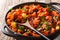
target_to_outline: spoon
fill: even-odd
[[[31,26],[28,21],[27,19],[26,23],[21,24],[21,25],[25,25],[26,26],[34,31],[39,34],[47,40],[51,40],[49,38],[44,35],[43,34],[32,27]],[[42,27],[40,30],[43,29]]]

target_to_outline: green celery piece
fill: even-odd
[[[21,9],[26,11],[28,9],[25,8],[23,8]]]
[[[48,24],[46,27],[46,30],[49,30],[51,28]]]
[[[24,30],[26,28],[23,26],[19,26],[20,31],[21,30]]]
[[[53,11],[52,8],[49,7],[48,11],[51,12]]]
[[[42,21],[46,21],[45,17],[41,17]]]
[[[45,21],[44,24],[48,25],[48,22]]]

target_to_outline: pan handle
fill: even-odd
[[[50,4],[49,2],[49,5],[60,13],[60,9],[52,5],[60,6],[60,3],[55,2],[51,2]]]
[[[6,26],[2,27],[1,31],[6,35],[13,37],[17,36],[16,35],[15,33],[9,32]],[[7,30],[6,31],[6,29],[7,29]]]
[[[60,5],[60,3],[55,2],[51,2],[48,4],[55,5]]]

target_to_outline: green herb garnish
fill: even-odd
[[[48,10],[50,12],[54,11],[52,9],[52,8],[49,7]]]
[[[21,9],[26,11],[28,9],[25,8],[23,8]]]
[[[45,21],[44,20],[44,24],[48,25],[49,23]]]
[[[23,26],[19,26],[20,31],[21,30],[24,30],[26,28]]]
[[[46,21],[45,17],[40,17],[42,21]]]
[[[51,28],[48,24],[46,27],[46,30],[49,30]]]

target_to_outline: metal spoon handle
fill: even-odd
[[[32,30],[39,34],[47,40],[51,40],[45,36],[41,33],[35,29],[33,28]]]
[[[32,27],[31,26],[28,21],[27,19],[27,22],[24,24],[21,25],[25,25],[34,31],[39,34],[47,40],[51,40],[45,36],[41,33]]]

